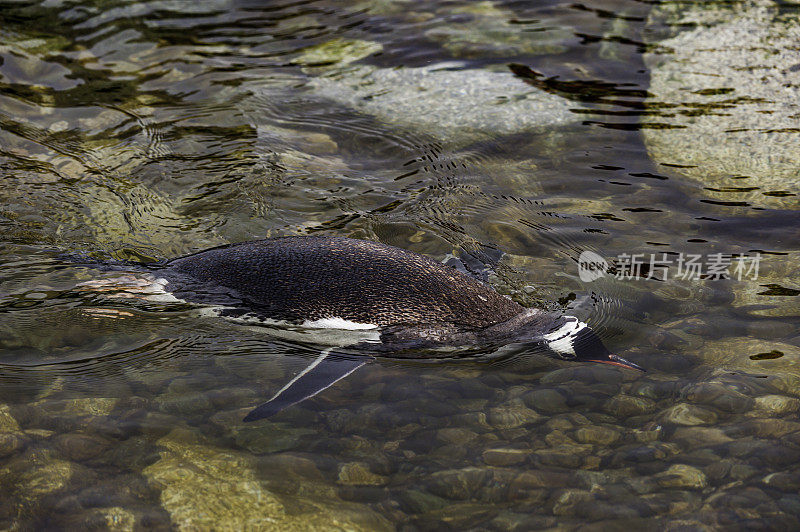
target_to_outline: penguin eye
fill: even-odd
[[[561,359],[566,360],[573,360],[577,359],[577,354],[574,352],[559,352],[558,354]]]

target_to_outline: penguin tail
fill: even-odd
[[[245,422],[250,422],[270,417],[293,405],[297,404],[318,394],[352,373],[374,358],[363,356],[358,357],[331,353],[332,347],[322,351],[318,357],[308,366],[298,374],[269,400],[261,404],[247,414],[243,420]]]

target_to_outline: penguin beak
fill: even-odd
[[[633,369],[645,372],[646,370],[638,365],[627,360],[617,355],[609,354],[607,360],[597,359],[587,360],[593,362],[617,366],[629,369]]]

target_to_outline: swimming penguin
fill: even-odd
[[[215,306],[219,315],[235,318],[247,317],[286,322],[312,328],[346,329],[373,333],[371,338],[349,345],[346,354],[329,348],[266,403],[259,406],[244,418],[246,422],[268,417],[327,388],[373,359],[373,355],[409,358],[452,356],[446,348],[518,345],[536,347],[564,360],[604,363],[632,369],[642,369],[607,350],[597,335],[583,322],[574,317],[522,306],[465,273],[422,255],[385,244],[342,237],[289,236],[222,246],[148,266],[160,288],[181,300]]]

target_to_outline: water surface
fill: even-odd
[[[655,524],[664,529],[715,527],[789,529],[798,527],[800,475],[798,288],[797,159],[796,67],[791,55],[796,6],[775,2],[644,3],[631,0],[511,2],[191,2],[0,2],[0,473],[0,528],[206,529],[211,527],[297,529],[608,529]],[[201,316],[190,305],[114,299],[77,285],[119,274],[70,263],[63,253],[78,253],[100,260],[162,260],[221,244],[294,233],[374,239],[443,260],[452,253],[478,268],[491,267],[490,284],[519,302],[574,314],[591,324],[613,351],[649,369],[645,374],[599,366],[581,366],[534,356],[428,364],[379,361],[314,398],[267,421],[244,425],[242,415],[272,394],[318,354],[314,346],[280,340],[268,331]],[[727,279],[677,277],[679,256],[760,256],[758,275]],[[635,254],[670,261],[668,279],[625,276],[621,258]],[[591,283],[580,280],[577,259],[588,249],[612,263],[608,275]]]

